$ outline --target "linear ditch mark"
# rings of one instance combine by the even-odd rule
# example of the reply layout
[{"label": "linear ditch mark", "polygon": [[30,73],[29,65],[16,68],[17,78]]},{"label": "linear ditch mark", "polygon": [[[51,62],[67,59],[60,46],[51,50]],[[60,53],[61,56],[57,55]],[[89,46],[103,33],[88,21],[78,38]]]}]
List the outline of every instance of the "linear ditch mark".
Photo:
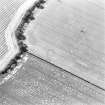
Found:
[{"label": "linear ditch mark", "polygon": [[81,80],[82,80],[87,83],[105,92],[105,89],[101,87],[90,82],[81,77],[78,76],[64,69],[63,68],[56,65],[52,63],[47,61],[48,60],[45,60],[42,58],[33,54],[28,51],[27,53],[33,56],[34,57],[35,57],[44,61],[47,62],[47,63],[52,65],[60,69],[60,70],[70,74],[75,77]]}]

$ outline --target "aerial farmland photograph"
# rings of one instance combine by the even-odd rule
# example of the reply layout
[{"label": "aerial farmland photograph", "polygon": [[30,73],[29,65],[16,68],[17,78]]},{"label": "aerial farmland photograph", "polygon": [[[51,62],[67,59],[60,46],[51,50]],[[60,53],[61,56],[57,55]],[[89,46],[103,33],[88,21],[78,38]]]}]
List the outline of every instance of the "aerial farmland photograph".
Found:
[{"label": "aerial farmland photograph", "polygon": [[105,105],[105,0],[0,0],[0,105]]}]

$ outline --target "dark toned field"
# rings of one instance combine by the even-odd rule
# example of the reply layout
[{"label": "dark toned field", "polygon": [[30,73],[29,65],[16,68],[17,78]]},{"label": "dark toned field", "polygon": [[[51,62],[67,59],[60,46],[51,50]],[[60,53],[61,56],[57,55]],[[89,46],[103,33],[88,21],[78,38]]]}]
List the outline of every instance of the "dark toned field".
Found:
[{"label": "dark toned field", "polygon": [[58,68],[53,65],[46,62],[34,56],[30,55],[28,60],[23,66],[16,74],[13,79],[10,80],[6,83],[1,86],[0,87],[0,105],[104,105],[105,103],[105,96],[104,91],[101,90],[76,77],[68,73],[63,70]]}]

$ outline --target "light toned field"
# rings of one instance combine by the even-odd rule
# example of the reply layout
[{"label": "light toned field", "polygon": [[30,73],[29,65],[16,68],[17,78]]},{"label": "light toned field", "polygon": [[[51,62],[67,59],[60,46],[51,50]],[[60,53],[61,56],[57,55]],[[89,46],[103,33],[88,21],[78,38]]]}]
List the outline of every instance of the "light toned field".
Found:
[{"label": "light toned field", "polygon": [[104,0],[103,1],[95,0],[50,0],[45,7],[45,9],[40,11],[38,15],[36,16],[36,20],[30,24],[26,31],[25,35],[26,35],[28,39],[27,41],[29,48],[30,52],[58,66],[83,78],[84,79],[105,89],[105,15],[105,11],[104,4],[105,4]]}]

